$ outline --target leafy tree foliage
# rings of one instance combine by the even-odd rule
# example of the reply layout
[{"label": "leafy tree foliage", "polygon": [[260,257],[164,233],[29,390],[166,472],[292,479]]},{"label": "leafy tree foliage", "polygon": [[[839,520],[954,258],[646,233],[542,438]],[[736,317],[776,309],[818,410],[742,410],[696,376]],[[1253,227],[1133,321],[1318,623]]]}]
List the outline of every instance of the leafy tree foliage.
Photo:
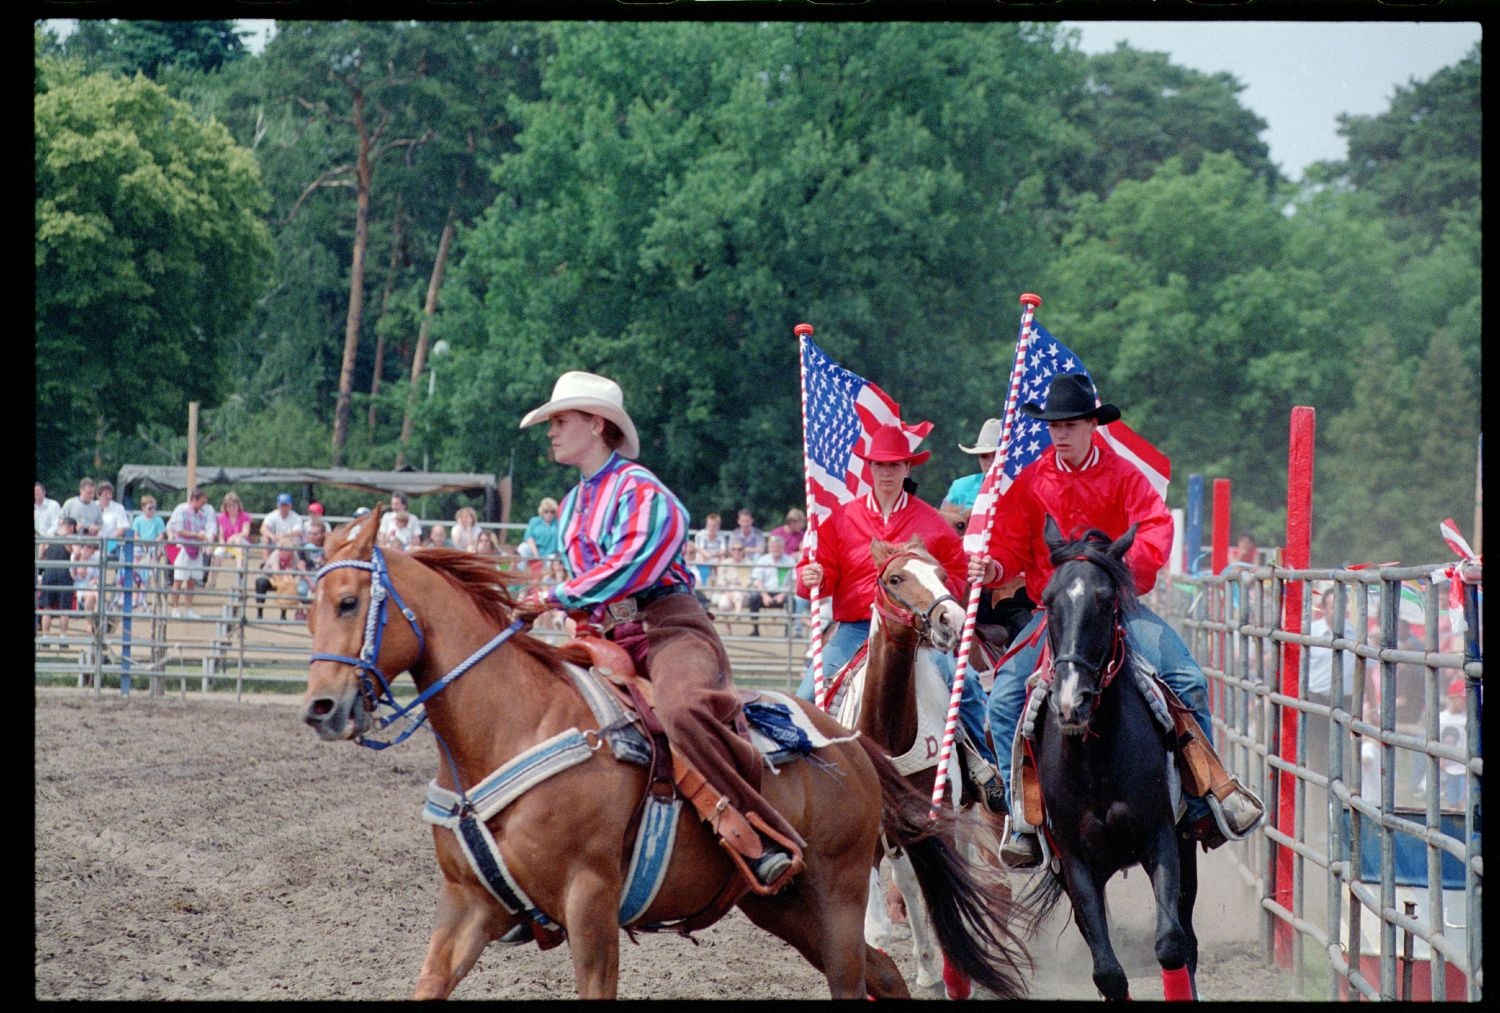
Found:
[{"label": "leafy tree foliage", "polygon": [[[974,461],[957,450],[1003,402],[1022,290],[1042,293],[1041,321],[1085,358],[1105,395],[1174,460],[1173,506],[1192,472],[1234,480],[1234,522],[1273,544],[1284,525],[1288,412],[1297,404],[1319,410],[1314,558],[1322,562],[1444,558],[1436,521],[1467,518],[1479,424],[1481,236],[1479,54],[1396,93],[1387,114],[1344,119],[1349,158],[1317,167],[1297,187],[1279,178],[1238,82],[1127,48],[1087,57],[1056,24],[284,22],[264,53],[213,64],[208,33],[182,42],[186,57],[168,61],[111,22],[89,22],[64,45],[38,31],[38,328],[39,466],[58,488],[72,485],[89,453],[180,459],[183,445],[166,424],[188,396],[203,398],[203,449],[221,463],[323,463],[336,442],[352,466],[381,468],[430,453],[433,468],[506,472],[515,460],[519,510],[572,481],[516,423],[566,368],[594,369],[620,379],[645,443],[643,458],[685,496],[694,516],[749,505],[765,520],[802,499],[795,323],[809,321],[830,354],[891,392],[909,418],[936,422],[920,495],[933,500]],[[129,248],[90,217],[51,211],[131,177],[123,144],[59,163],[55,129],[42,130],[43,98],[103,66],[122,76],[148,66],[196,123],[221,122],[259,165],[270,201],[254,212],[271,231],[274,254],[220,280],[218,330],[146,345],[132,302],[155,257],[187,262],[172,243]],[[94,415],[88,392],[133,383],[129,417]],[[271,273],[262,299],[230,297],[253,289],[256,268]],[[96,132],[131,115],[99,111]],[[429,342],[442,338],[453,353],[433,361]],[[228,376],[202,371],[207,347]],[[53,250],[39,227],[73,239]]]},{"label": "leafy tree foliage", "polygon": [[183,21],[113,20],[82,20],[62,45],[66,55],[82,58],[90,70],[132,75],[138,71],[153,79],[169,68],[195,72],[210,72],[247,55],[242,36],[246,33],[235,28],[233,21],[187,20]]},{"label": "leafy tree foliage", "polygon": [[239,326],[262,289],[270,243],[262,217],[267,203],[255,162],[218,123],[199,121],[160,87],[141,76],[131,80],[99,74],[69,80],[61,71],[35,96],[37,436],[38,467],[44,474],[74,461],[109,430],[131,431],[150,419],[179,416],[188,399],[217,400],[224,386],[224,338]]}]

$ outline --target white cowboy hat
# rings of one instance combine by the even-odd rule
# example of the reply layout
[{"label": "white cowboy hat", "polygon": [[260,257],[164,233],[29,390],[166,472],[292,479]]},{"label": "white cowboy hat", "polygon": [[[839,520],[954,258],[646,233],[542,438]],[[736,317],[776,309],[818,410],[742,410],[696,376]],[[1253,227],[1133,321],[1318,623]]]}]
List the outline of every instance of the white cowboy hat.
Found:
[{"label": "white cowboy hat", "polygon": [[984,422],[974,446],[967,446],[959,445],[960,450],[969,454],[985,454],[998,452],[1001,435],[1001,419],[991,418]]},{"label": "white cowboy hat", "polygon": [[638,456],[640,449],[639,439],[634,424],[624,409],[622,389],[616,382],[600,375],[582,371],[570,371],[561,375],[556,382],[549,401],[527,413],[519,424],[522,429],[545,421],[558,412],[572,410],[598,415],[615,423],[625,435],[624,443],[617,449],[621,456],[633,460]]}]

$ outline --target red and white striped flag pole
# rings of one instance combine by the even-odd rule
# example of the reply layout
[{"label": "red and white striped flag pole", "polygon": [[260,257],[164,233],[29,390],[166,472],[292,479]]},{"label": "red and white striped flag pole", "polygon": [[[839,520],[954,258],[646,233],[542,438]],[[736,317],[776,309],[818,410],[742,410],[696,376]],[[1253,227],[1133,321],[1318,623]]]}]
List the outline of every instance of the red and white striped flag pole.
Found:
[{"label": "red and white striped flag pole", "polygon": [[[966,554],[972,554],[987,545],[993,518],[993,498],[997,494],[1009,451],[1035,308],[1041,305],[1041,297],[1024,292],[1019,300],[1023,308],[1016,350],[1004,413],[999,449],[986,474],[976,501],[975,513],[981,513],[977,529],[973,514],[965,536]],[[930,808],[935,816],[943,801],[973,637],[982,586],[976,581],[969,590],[951,697],[946,719]],[[976,530],[980,533],[977,541],[971,541],[971,536]]]},{"label": "red and white striped flag pole", "polygon": [[[805,343],[814,333],[813,325],[799,322],[793,329],[798,339],[799,369],[801,380],[801,409],[802,419],[805,498],[808,525],[805,537],[806,555],[810,561],[815,557],[817,542],[817,523],[815,511],[815,498],[810,458],[808,452],[807,385]],[[820,585],[809,588],[809,620],[810,652],[813,677],[813,700],[817,706],[826,710],[826,703],[823,698],[825,689],[822,662],[822,641],[821,630]]]}]

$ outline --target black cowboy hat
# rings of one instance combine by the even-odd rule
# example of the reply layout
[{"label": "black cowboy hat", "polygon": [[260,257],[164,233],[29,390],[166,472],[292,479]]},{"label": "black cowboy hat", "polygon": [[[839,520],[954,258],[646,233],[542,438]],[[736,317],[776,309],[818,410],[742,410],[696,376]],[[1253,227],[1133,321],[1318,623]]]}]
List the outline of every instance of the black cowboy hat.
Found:
[{"label": "black cowboy hat", "polygon": [[1101,426],[1119,420],[1121,413],[1113,404],[1096,404],[1097,398],[1094,386],[1085,374],[1070,373],[1055,375],[1049,384],[1043,406],[1029,401],[1019,408],[1027,416],[1046,421],[1062,421],[1078,419],[1096,418]]}]

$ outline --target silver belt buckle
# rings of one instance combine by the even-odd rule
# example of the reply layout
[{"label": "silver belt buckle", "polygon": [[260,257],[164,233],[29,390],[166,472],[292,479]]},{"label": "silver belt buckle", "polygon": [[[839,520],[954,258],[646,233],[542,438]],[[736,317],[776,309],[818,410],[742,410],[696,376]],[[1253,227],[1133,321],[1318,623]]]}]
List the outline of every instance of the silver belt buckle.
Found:
[{"label": "silver belt buckle", "polygon": [[632,596],[609,603],[607,610],[612,619],[617,623],[629,622],[635,620],[639,614],[639,610],[636,599]]}]

